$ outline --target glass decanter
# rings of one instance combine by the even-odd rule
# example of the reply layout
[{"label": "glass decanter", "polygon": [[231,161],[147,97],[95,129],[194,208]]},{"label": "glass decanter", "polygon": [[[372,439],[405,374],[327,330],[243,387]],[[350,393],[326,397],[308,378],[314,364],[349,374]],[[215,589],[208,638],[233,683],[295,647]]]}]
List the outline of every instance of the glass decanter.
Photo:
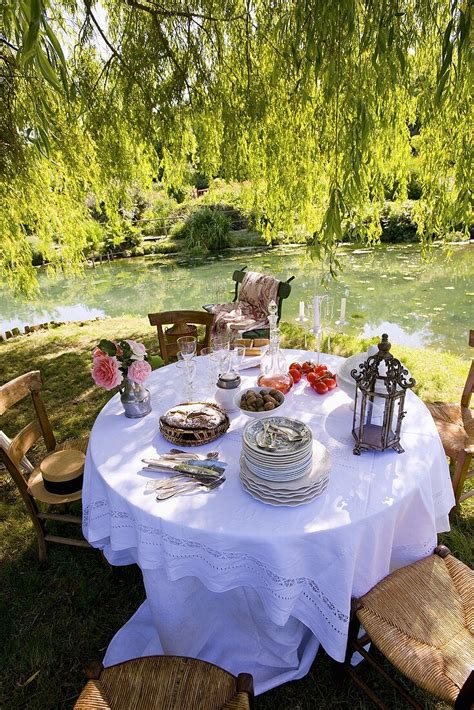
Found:
[{"label": "glass decanter", "polygon": [[268,306],[270,330],[270,342],[268,347],[261,360],[260,370],[260,374],[257,381],[258,386],[277,389],[285,394],[289,392],[293,383],[292,378],[288,371],[287,362],[280,349],[280,330],[277,324],[278,316],[277,304],[272,300]]}]

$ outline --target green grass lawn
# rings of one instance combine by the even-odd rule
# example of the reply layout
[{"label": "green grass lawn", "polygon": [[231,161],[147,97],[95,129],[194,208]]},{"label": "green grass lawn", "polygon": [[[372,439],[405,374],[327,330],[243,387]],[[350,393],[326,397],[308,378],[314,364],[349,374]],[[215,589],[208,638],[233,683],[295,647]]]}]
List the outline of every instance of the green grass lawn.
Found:
[{"label": "green grass lawn", "polygon": [[[36,540],[26,512],[8,475],[0,471],[0,640],[0,707],[11,710],[25,709],[71,708],[84,682],[84,669],[91,660],[102,658],[109,641],[145,598],[139,569],[135,566],[112,569],[103,562],[98,552],[57,546],[50,546],[50,565],[41,570],[37,561]],[[98,413],[111,395],[94,386],[90,377],[90,352],[101,337],[131,337],[142,341],[152,352],[157,350],[156,336],[145,318],[123,317],[79,325],[69,324],[54,330],[41,331],[0,344],[0,384],[34,368],[41,370],[45,383],[43,397],[58,441],[88,433]],[[257,710],[299,710],[319,708],[370,708],[370,703],[353,687],[334,678],[332,663],[321,650],[312,670],[306,677],[260,696],[256,703]],[[396,347],[392,350],[405,362],[417,380],[417,393],[426,400],[458,401],[470,363],[453,355]],[[456,519],[452,531],[441,539],[466,563],[473,565],[472,526],[473,505],[466,501]],[[0,420],[0,429],[13,434],[29,419],[26,401]],[[404,706],[369,669],[364,669],[363,674],[382,696],[389,707],[398,709]],[[366,349],[368,342],[339,336],[334,341],[334,351],[346,355]],[[290,326],[283,326],[286,346],[300,347],[302,334]],[[428,709],[445,707],[419,691],[417,697]]]}]

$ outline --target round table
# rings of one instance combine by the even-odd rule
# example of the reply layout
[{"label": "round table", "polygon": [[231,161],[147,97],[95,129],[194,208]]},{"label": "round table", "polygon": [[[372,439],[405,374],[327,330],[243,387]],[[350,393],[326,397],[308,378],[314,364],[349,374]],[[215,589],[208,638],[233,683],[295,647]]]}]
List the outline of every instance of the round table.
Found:
[{"label": "round table", "polygon": [[[155,653],[188,655],[215,663],[233,673],[252,672],[257,694],[307,673],[320,643],[335,660],[344,660],[351,598],[362,595],[393,569],[432,553],[438,533],[449,529],[448,514],[454,502],[447,463],[434,423],[423,402],[409,390],[402,433],[403,455],[393,451],[353,453],[351,399],[338,388],[321,397],[302,381],[289,393],[283,414],[305,421],[331,454],[332,466],[328,488],[320,498],[299,507],[272,507],[256,500],[241,488],[239,462],[243,426],[250,420],[240,412],[230,414],[231,426],[223,438],[197,449],[201,454],[215,449],[228,464],[225,483],[215,491],[186,495],[159,502],[144,488],[150,475],[141,470],[141,459],[168,451],[171,446],[159,433],[158,416],[182,400],[182,372],[173,364],[153,372],[147,385],[151,392],[153,412],[136,421],[125,417],[117,394],[104,406],[92,429],[86,460],[83,494],[84,535],[93,546],[101,548],[112,565],[138,563],[143,573],[147,600],[112,640],[104,660],[105,665]],[[289,362],[315,357],[306,351],[284,351]],[[242,371],[242,387],[254,385],[258,369]],[[323,362],[335,370],[343,359],[323,354]],[[204,363],[197,357],[197,381]]]}]

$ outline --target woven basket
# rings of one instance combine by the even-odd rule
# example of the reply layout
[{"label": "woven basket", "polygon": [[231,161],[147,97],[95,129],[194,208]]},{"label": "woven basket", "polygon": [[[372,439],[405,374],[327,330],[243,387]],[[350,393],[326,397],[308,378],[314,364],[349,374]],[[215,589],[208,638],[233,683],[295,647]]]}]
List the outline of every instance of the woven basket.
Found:
[{"label": "woven basket", "polygon": [[200,402],[192,403],[187,402],[181,404],[204,404],[217,410],[224,416],[224,420],[218,426],[211,429],[198,428],[194,429],[173,427],[163,421],[163,417],[160,417],[160,431],[164,438],[174,444],[181,446],[200,446],[212,442],[224,434],[230,426],[230,422],[226,413],[219,407],[211,402],[201,403]]}]

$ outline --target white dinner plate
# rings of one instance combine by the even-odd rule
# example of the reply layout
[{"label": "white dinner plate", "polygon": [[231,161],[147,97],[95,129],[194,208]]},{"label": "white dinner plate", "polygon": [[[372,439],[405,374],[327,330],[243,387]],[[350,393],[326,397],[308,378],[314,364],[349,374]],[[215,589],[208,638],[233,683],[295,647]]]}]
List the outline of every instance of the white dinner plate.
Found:
[{"label": "white dinner plate", "polygon": [[302,496],[298,498],[287,498],[280,496],[275,496],[264,494],[261,490],[252,490],[245,481],[241,479],[244,490],[257,500],[266,504],[276,506],[285,506],[294,507],[308,503],[312,501],[323,493],[328,483],[329,477],[326,477],[324,486],[306,496]]},{"label": "white dinner plate", "polygon": [[324,445],[317,441],[314,441],[313,448],[313,463],[311,468],[305,476],[293,480],[281,481],[272,481],[268,479],[263,479],[255,474],[249,469],[244,455],[241,455],[240,464],[246,478],[251,479],[255,483],[269,487],[278,490],[289,490],[296,491],[313,487],[325,475],[329,474],[331,466],[331,459],[329,453]]},{"label": "white dinner plate", "polygon": [[245,471],[243,466],[240,473],[241,480],[250,488],[254,491],[270,497],[281,499],[299,499],[311,496],[325,488],[329,479],[329,474],[324,474],[314,485],[296,490],[286,489],[282,487],[274,488],[267,486],[263,483],[258,483],[250,476]]},{"label": "white dinner plate", "polygon": [[[312,439],[312,433],[310,428],[305,424],[297,420],[286,417],[281,417],[276,416],[263,419],[253,420],[246,425],[243,432],[243,441],[247,447],[258,453],[263,453],[271,458],[277,458],[283,455],[292,455],[296,454],[307,447]],[[268,450],[257,445],[257,436],[262,433],[265,426],[270,423],[274,423],[279,426],[283,426],[296,433],[302,436],[301,440],[295,441],[288,441],[285,437],[281,437],[277,435],[276,440],[277,449],[273,450]]]}]

